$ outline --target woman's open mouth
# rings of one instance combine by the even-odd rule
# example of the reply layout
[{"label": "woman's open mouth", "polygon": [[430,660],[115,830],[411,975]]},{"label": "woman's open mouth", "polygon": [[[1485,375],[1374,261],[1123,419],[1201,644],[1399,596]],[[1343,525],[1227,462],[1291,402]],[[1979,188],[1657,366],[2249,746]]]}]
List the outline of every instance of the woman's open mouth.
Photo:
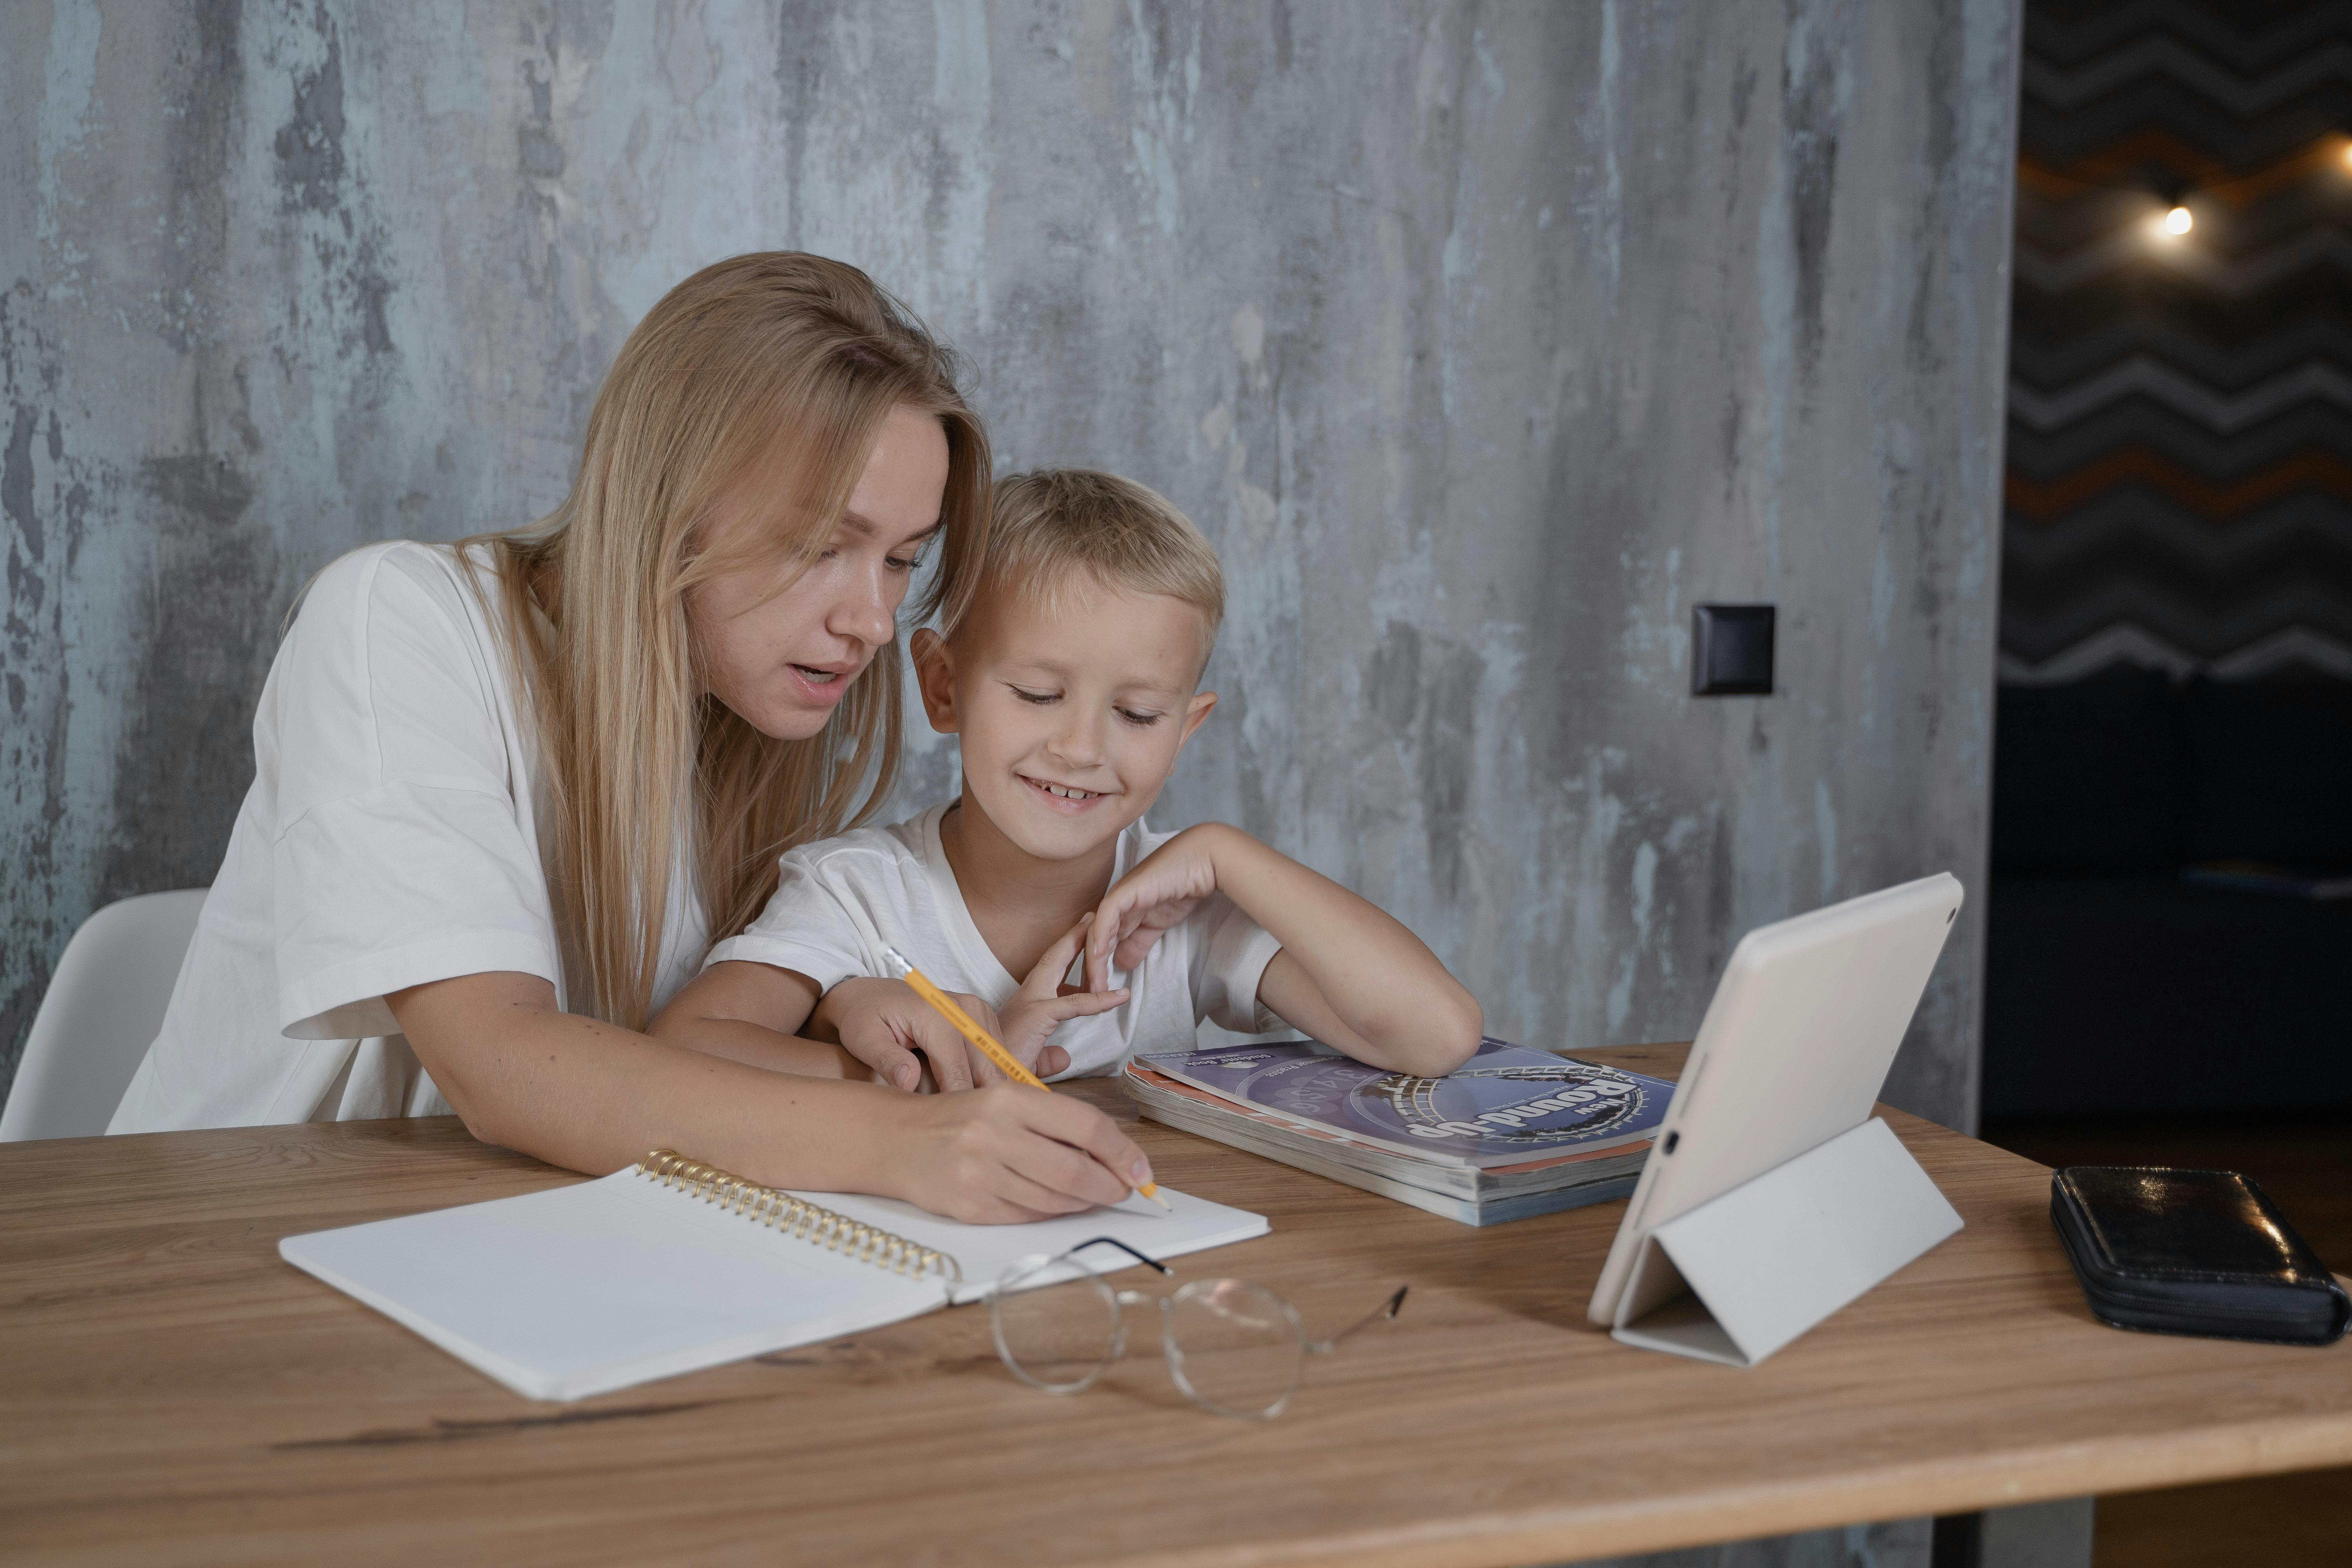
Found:
[{"label": "woman's open mouth", "polygon": [[791,664],[787,668],[805,699],[822,704],[828,704],[838,700],[845,693],[855,670]]}]

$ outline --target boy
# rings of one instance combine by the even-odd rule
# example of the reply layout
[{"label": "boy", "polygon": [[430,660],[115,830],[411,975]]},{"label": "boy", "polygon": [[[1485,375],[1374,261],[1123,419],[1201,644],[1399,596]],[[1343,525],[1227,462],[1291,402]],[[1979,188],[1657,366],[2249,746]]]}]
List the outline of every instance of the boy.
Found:
[{"label": "boy", "polygon": [[[1224,824],[1154,835],[1141,820],[1217,697],[1196,689],[1223,615],[1223,586],[1215,553],[1188,519],[1151,490],[1105,473],[1062,469],[1012,477],[996,487],[994,525],[973,610],[946,634],[919,630],[911,645],[926,714],[935,730],[961,737],[961,796],[894,826],[858,830],[788,852],[777,892],[746,931],[714,947],[700,975],[665,1007],[652,1032],[683,1044],[757,1050],[758,1030],[795,1033],[823,994],[842,984],[889,985],[880,950],[894,945],[940,986],[980,1001],[974,1016],[1041,1077],[1111,1074],[1135,1053],[1191,1048],[1202,1016],[1245,1034],[1291,1026],[1367,1063],[1423,1076],[1443,1076],[1475,1051],[1484,1024],[1478,1005],[1408,929],[1353,894]],[[843,1042],[889,1081],[918,1087],[915,1060],[888,1043]],[[931,1065],[941,1088],[998,1077],[973,1053]],[[1063,984],[1084,949],[1084,988]]]}]

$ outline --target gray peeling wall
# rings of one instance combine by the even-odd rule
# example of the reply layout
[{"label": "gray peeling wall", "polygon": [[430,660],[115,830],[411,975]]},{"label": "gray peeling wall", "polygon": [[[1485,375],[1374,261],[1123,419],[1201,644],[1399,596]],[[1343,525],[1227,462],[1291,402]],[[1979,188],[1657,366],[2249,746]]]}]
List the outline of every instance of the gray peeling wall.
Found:
[{"label": "gray peeling wall", "polygon": [[[2017,17],[2010,0],[1675,4],[730,4],[0,6],[0,356],[8,599],[0,778],[0,1040],[11,1055],[65,938],[100,901],[210,879],[249,773],[248,715],[295,587],[338,552],[384,535],[439,537],[528,521],[561,497],[601,368],[662,289],[704,262],[750,247],[803,247],[863,264],[964,348],[1005,461],[1103,464],[1160,487],[1201,521],[1225,553],[1234,606],[1211,680],[1224,696],[1159,818],[1230,817],[1392,908],[1475,985],[1498,1033],[1581,1047],[1690,1034],[1730,942],[1752,924],[1947,867],[1976,893],[1899,1068],[1896,1100],[1963,1124],[1973,1115]],[[1708,598],[1781,605],[1780,692],[1768,700],[1688,698],[1689,606]],[[952,759],[935,746],[919,759],[918,795],[946,786]]]}]

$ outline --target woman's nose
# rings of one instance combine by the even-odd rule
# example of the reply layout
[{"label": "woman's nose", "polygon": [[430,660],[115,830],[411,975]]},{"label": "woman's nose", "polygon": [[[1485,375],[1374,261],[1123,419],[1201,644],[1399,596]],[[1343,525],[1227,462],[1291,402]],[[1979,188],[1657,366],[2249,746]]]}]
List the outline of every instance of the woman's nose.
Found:
[{"label": "woman's nose", "polygon": [[880,573],[860,574],[835,603],[827,627],[839,636],[854,639],[872,647],[890,642],[896,632],[896,612],[904,589],[901,579]]}]

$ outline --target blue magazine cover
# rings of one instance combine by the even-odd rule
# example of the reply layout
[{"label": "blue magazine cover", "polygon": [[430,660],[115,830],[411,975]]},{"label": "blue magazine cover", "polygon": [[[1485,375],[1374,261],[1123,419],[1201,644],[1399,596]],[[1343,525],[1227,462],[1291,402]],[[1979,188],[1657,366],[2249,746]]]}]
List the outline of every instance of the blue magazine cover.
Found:
[{"label": "blue magazine cover", "polygon": [[1308,1040],[1139,1056],[1150,1068],[1232,1101],[1433,1162],[1485,1168],[1627,1145],[1653,1136],[1672,1098],[1674,1085],[1647,1076],[1590,1064],[1487,1037],[1465,1065],[1444,1079],[1423,1079],[1367,1066]]}]

